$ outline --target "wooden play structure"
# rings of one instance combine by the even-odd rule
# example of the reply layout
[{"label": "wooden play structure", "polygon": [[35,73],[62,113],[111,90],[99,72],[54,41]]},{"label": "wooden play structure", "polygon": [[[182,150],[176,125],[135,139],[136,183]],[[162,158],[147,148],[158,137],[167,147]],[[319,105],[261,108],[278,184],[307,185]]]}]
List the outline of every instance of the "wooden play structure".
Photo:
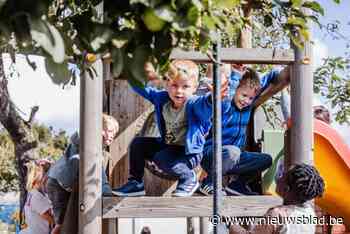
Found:
[{"label": "wooden play structure", "polygon": [[[105,100],[105,108],[120,122],[120,131],[116,140],[110,149],[112,159],[109,165],[109,178],[112,185],[117,186],[126,182],[128,174],[128,146],[150,111],[150,105],[131,91],[126,81],[110,79],[109,63],[98,60],[92,65],[96,71],[97,77],[90,77],[91,73],[85,72],[81,79],[81,111],[80,115],[81,155],[79,177],[79,198],[78,207],[79,213],[78,234],[118,234],[118,218],[157,218],[186,217],[190,225],[192,217],[200,217],[201,229],[199,233],[203,234],[207,233],[208,218],[214,214],[229,216],[262,216],[269,208],[283,203],[280,198],[273,196],[260,196],[222,197],[221,192],[222,185],[221,170],[221,101],[218,94],[220,87],[217,68],[219,63],[269,64],[276,64],[291,65],[291,97],[292,101],[291,112],[293,124],[287,142],[287,153],[285,164],[306,163],[312,163],[313,157],[313,140],[312,104],[313,82],[312,71],[311,44],[307,41],[303,49],[297,48],[288,50],[264,49],[220,48],[220,43],[213,48],[214,60],[206,55],[195,51],[188,51],[174,50],[171,55],[171,59],[189,59],[199,63],[214,63],[214,109],[214,144],[216,176],[214,181],[216,190],[214,197],[195,196],[187,198],[169,197],[167,191],[151,191],[146,187],[148,193],[156,196],[134,197],[102,197],[101,185],[102,163],[102,138],[101,140],[103,100]],[[171,188],[177,181],[171,178],[161,179],[152,168],[148,167],[146,173],[147,179],[152,178],[152,185],[163,183],[161,187],[167,186]],[[191,225],[187,226],[190,234]],[[218,230],[214,233],[222,233]]]},{"label": "wooden play structure", "polygon": [[[119,136],[110,149],[113,159],[109,166],[110,170],[109,178],[113,186],[120,185],[126,182],[128,173],[127,147],[145,118],[144,114],[151,106],[131,92],[126,81],[103,79],[103,66],[102,61],[98,61],[93,65],[100,77],[91,79],[88,73],[84,74],[85,78],[81,80],[81,138],[82,142],[79,187],[79,234],[117,233],[117,218],[138,218],[145,217],[149,218],[186,217],[202,217],[201,222],[204,227],[207,223],[207,218],[213,215],[213,197],[200,197],[180,198],[163,196],[127,197],[101,197],[101,174],[102,164],[101,157],[96,156],[102,154],[101,139],[101,120],[103,91],[103,83],[108,86],[109,106],[110,113],[117,118],[121,126]],[[286,163],[291,164],[303,162],[312,163],[313,156],[312,131],[313,127],[312,118],[312,91],[311,51],[310,44],[306,43],[304,49],[285,50],[269,49],[257,49],[223,48],[219,53],[219,57],[223,63],[267,64],[280,64],[291,65],[291,94],[293,102],[291,108],[293,126],[290,131],[289,152]],[[261,216],[271,207],[282,203],[281,199],[273,196],[250,196],[248,197],[221,197],[219,214],[229,216]],[[200,63],[208,63],[212,62],[206,55],[198,52],[189,52],[174,50],[171,57],[175,59],[190,59]],[[201,232],[206,233],[205,227]]]}]

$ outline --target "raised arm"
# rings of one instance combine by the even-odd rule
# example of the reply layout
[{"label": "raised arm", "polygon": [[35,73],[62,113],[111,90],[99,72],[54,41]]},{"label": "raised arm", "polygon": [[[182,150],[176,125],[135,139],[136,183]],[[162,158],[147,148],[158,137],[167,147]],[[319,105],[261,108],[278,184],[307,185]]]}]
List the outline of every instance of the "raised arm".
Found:
[{"label": "raised arm", "polygon": [[287,86],[290,82],[290,68],[289,66],[285,68],[280,72],[275,80],[267,81],[266,87],[265,88],[263,83],[263,91],[261,94],[254,103],[254,107],[256,108],[262,104],[271,97],[275,94],[280,91]]}]

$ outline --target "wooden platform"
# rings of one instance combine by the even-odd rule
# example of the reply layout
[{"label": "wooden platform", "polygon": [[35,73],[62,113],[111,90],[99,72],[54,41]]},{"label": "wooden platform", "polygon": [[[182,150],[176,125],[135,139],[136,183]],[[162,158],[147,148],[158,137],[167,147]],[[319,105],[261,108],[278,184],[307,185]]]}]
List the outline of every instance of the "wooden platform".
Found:
[{"label": "wooden platform", "polygon": [[[271,49],[267,49],[257,48],[253,49],[241,48],[222,48],[220,56],[223,63],[232,63],[255,64],[290,64],[294,62],[295,58],[294,52],[293,50]],[[189,59],[195,61],[199,63],[208,63],[212,62],[206,54],[196,51],[185,51],[178,49],[174,49],[170,55],[171,59]]]},{"label": "wooden platform", "polygon": [[[211,217],[213,209],[212,207],[213,201],[213,197],[199,197],[180,198],[176,197],[107,197],[103,198],[103,219],[116,218],[152,218],[197,217]],[[275,196],[229,196],[223,198],[223,215],[228,216],[262,216],[269,208],[282,204],[282,199]]]}]

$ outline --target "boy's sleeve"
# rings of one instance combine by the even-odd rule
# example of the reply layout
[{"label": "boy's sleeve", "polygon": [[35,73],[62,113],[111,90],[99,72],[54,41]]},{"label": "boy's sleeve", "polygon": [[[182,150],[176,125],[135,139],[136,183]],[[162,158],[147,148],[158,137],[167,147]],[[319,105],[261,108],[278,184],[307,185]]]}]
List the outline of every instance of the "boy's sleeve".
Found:
[{"label": "boy's sleeve", "polygon": [[239,85],[240,81],[242,77],[240,73],[234,70],[233,70],[230,75],[229,84],[229,98],[232,99],[235,94],[236,90]]},{"label": "boy's sleeve", "polygon": [[263,76],[260,80],[261,86],[260,94],[272,83],[276,83],[278,79],[278,77],[280,73],[280,71],[276,69],[273,69],[268,73]]},{"label": "boy's sleeve", "polygon": [[149,101],[154,104],[156,102],[158,94],[163,92],[165,91],[159,91],[154,88],[150,87],[141,87],[134,85],[133,84],[129,82],[130,85],[135,92]]},{"label": "boy's sleeve", "polygon": [[210,119],[212,115],[212,97],[211,93],[208,93],[202,96],[198,96],[198,98],[194,101],[193,106],[193,110],[195,114],[199,119],[204,120],[210,120]]}]

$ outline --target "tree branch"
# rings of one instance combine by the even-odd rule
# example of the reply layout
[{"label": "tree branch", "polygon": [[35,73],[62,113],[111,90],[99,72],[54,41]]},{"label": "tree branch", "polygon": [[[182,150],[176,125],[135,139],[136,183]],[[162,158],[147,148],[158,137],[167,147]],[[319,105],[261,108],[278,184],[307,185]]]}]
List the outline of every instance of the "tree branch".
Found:
[{"label": "tree branch", "polygon": [[31,127],[33,122],[35,118],[35,116],[38,110],[39,110],[39,106],[33,106],[31,109],[31,113],[29,119],[26,123],[27,125]]}]

